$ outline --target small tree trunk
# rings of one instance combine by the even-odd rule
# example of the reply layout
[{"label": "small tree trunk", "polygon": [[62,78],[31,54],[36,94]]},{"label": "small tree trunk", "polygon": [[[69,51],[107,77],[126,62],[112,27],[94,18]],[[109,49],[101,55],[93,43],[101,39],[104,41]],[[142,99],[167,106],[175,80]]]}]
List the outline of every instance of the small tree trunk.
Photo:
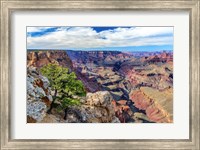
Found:
[{"label": "small tree trunk", "polygon": [[53,107],[57,94],[57,89],[55,89],[55,94],[54,92],[53,100],[50,106],[50,109],[46,112],[49,114],[51,114],[51,111]]},{"label": "small tree trunk", "polygon": [[65,108],[65,113],[64,120],[66,120],[67,119],[68,107]]}]

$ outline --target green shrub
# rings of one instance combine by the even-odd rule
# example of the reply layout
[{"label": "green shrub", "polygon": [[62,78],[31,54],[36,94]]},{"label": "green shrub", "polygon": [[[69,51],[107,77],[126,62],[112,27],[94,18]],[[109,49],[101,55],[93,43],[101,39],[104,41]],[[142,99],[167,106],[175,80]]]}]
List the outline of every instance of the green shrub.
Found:
[{"label": "green shrub", "polygon": [[81,96],[85,96],[86,94],[83,83],[79,80],[77,78],[76,74],[73,72],[69,72],[69,69],[58,65],[56,64],[48,64],[40,69],[41,72],[43,76],[46,76],[50,82],[51,89],[55,91],[53,98],[53,101],[50,108],[48,112],[50,113],[52,108],[55,101],[56,100],[57,100],[62,104],[62,108],[64,109],[70,106],[77,105],[81,104],[80,103],[80,100],[73,97]]}]

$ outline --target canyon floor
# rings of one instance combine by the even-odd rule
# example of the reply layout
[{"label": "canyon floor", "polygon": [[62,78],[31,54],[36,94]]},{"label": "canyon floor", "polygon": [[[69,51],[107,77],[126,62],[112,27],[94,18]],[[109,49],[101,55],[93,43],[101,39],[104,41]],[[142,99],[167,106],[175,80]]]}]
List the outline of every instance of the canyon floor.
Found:
[{"label": "canyon floor", "polygon": [[[27,122],[30,123],[173,123],[173,54],[171,51],[153,52],[131,52],[109,51],[93,51],[51,50],[28,50],[27,55]],[[68,68],[71,72],[75,72],[77,79],[82,82],[86,91],[86,96],[79,97],[80,105],[76,106],[71,106],[68,111],[55,109],[61,104],[57,101],[51,113],[48,112],[54,97],[53,96],[54,91],[52,89],[49,79],[41,74],[40,69],[47,64],[54,63],[60,66]]]}]

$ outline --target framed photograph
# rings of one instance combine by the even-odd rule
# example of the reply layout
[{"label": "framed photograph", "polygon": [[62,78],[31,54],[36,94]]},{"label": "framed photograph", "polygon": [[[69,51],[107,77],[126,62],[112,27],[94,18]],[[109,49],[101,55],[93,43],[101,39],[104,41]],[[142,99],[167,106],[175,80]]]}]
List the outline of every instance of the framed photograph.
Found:
[{"label": "framed photograph", "polygon": [[200,58],[199,51],[200,1],[100,1],[96,0],[90,1],[38,1],[34,0],[28,1],[15,0],[11,1],[1,1],[1,103],[1,149],[196,149],[200,149],[199,138],[200,134],[199,113],[199,78]]}]

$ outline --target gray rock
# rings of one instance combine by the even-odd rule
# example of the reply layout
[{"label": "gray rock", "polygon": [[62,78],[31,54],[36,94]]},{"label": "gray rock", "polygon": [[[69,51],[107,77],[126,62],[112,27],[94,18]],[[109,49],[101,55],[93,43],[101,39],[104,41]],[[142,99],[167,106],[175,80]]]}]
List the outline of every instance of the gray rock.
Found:
[{"label": "gray rock", "polygon": [[87,105],[88,104],[92,106],[103,106],[105,107],[111,104],[111,102],[113,99],[111,95],[108,91],[99,91],[95,93],[87,93],[86,98]]},{"label": "gray rock", "polygon": [[40,75],[40,77],[39,75],[40,79],[43,81],[43,86],[46,90],[48,88],[50,84],[49,80],[45,77]]},{"label": "gray rock", "polygon": [[[38,74],[37,69],[33,67],[28,67],[27,73],[27,116],[28,116],[36,120],[36,122],[40,122],[46,115],[47,109],[48,109],[46,104],[43,102],[43,98],[46,96],[50,102],[50,104],[53,100],[50,90],[49,86],[50,84],[47,78],[42,76]],[[47,103],[49,107],[49,104],[48,100],[46,103]],[[44,84],[41,84],[42,83]]]},{"label": "gray rock", "polygon": [[120,121],[117,117],[113,117],[111,124],[112,123],[120,123]]},{"label": "gray rock", "polygon": [[36,97],[41,97],[41,98],[47,95],[45,93],[44,90],[40,87],[36,87],[35,90]]},{"label": "gray rock", "polygon": [[52,103],[53,99],[51,95],[47,95],[48,98]]},{"label": "gray rock", "polygon": [[27,115],[31,117],[37,121],[40,121],[44,118],[46,114],[47,108],[45,104],[46,103],[40,102],[34,102],[32,103],[28,103],[27,106]]}]

